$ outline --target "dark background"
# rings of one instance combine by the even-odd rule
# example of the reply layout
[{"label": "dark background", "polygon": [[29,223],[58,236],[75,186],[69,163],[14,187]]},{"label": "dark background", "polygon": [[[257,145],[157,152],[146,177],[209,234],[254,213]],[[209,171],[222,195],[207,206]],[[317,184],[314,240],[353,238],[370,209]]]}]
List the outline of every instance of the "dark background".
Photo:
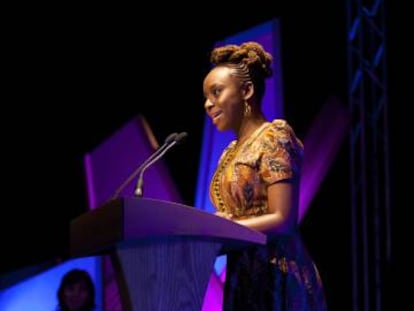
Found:
[{"label": "dark background", "polygon": [[[171,132],[187,131],[189,135],[186,143],[168,153],[165,159],[185,202],[193,204],[204,119],[202,81],[208,69],[208,54],[215,42],[276,17],[281,23],[285,109],[286,117],[302,139],[326,101],[334,95],[347,105],[346,1],[325,1],[288,4],[255,1],[254,6],[235,3],[227,8],[215,2],[169,7],[160,4],[155,8],[135,8],[106,6],[19,8],[14,10],[6,29],[6,77],[3,101],[3,195],[1,233],[2,254],[1,273],[6,274],[34,264],[65,259],[68,254],[69,221],[87,210],[82,156],[95,147],[122,125],[138,114],[145,116],[160,142]],[[351,310],[350,224],[348,144],[346,140],[302,224],[304,239],[320,270],[332,310]],[[401,218],[402,191],[394,183],[396,173],[405,169],[403,162],[401,133],[408,131],[403,120],[403,103],[413,104],[408,97],[408,52],[404,44],[406,21],[403,17],[404,9],[387,3],[387,53],[389,76],[389,104],[393,192],[393,259],[396,248],[397,223]],[[392,274],[394,266],[390,265],[386,275]]]}]

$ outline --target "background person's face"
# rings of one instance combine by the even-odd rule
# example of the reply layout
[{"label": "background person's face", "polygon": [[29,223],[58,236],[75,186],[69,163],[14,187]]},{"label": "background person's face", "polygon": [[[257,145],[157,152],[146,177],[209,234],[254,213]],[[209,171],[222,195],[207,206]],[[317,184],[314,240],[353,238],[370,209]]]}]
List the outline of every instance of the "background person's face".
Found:
[{"label": "background person's face", "polygon": [[66,287],[63,293],[64,299],[69,310],[74,311],[80,310],[85,304],[87,301],[89,297],[89,295],[86,284],[83,282],[79,282],[70,285]]}]

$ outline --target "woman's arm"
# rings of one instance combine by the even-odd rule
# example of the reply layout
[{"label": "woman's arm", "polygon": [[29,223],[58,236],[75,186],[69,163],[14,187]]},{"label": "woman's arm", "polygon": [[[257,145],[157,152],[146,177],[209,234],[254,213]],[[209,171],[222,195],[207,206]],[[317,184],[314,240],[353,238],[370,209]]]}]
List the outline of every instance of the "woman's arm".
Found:
[{"label": "woman's arm", "polygon": [[262,215],[240,220],[234,219],[235,222],[253,229],[266,233],[288,234],[294,232],[297,224],[298,208],[298,188],[297,184],[290,181],[283,181],[277,182],[267,187],[268,195],[268,201],[269,213]]}]

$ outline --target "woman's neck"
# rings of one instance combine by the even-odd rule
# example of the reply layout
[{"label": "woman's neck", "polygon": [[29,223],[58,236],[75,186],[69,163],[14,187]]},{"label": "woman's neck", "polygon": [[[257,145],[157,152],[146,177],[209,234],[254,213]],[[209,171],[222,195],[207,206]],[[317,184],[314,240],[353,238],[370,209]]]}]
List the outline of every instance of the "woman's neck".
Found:
[{"label": "woman's neck", "polygon": [[236,134],[238,144],[242,143],[246,140],[261,126],[266,122],[266,120],[262,114],[258,114],[260,115],[252,116],[246,118],[242,121],[240,126]]}]

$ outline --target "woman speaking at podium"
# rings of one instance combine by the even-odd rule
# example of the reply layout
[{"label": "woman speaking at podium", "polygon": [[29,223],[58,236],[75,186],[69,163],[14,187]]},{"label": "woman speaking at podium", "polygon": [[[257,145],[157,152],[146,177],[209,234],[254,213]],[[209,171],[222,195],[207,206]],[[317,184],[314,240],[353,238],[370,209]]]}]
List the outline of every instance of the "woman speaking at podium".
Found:
[{"label": "woman speaking at podium", "polygon": [[326,310],[325,297],[321,280],[316,267],[302,242],[298,228],[298,211],[300,171],[303,152],[303,145],[287,121],[282,119],[266,120],[261,110],[261,103],[265,90],[265,80],[272,75],[271,66],[272,56],[257,42],[246,42],[240,45],[226,45],[213,49],[210,60],[213,66],[204,79],[203,86],[204,95],[206,99],[204,105],[206,112],[219,131],[232,130],[237,137],[223,151],[210,185],[210,196],[218,215],[266,234],[269,242],[264,246],[257,246],[228,254],[223,306],[224,310],[240,310],[321,311]]}]

